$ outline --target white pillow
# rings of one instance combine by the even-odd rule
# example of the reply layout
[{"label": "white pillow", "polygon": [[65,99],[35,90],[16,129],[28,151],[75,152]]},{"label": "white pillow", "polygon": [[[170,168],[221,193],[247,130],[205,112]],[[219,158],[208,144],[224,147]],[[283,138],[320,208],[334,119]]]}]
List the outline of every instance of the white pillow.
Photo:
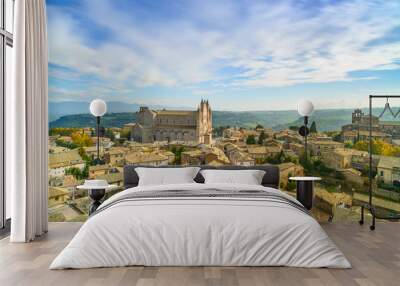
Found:
[{"label": "white pillow", "polygon": [[201,173],[205,180],[205,184],[216,183],[229,183],[240,184],[257,185],[261,185],[264,176],[266,172],[261,170],[219,170],[209,169],[207,170],[203,170],[199,173]]},{"label": "white pillow", "polygon": [[139,167],[134,169],[138,175],[139,179],[138,185],[141,186],[154,185],[177,184],[194,183],[194,179],[201,168],[196,167],[174,168],[153,168]]}]

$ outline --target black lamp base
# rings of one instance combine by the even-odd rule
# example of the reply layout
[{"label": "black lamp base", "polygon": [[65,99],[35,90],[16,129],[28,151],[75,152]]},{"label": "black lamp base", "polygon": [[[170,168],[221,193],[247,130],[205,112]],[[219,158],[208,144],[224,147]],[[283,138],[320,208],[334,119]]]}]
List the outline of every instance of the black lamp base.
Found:
[{"label": "black lamp base", "polygon": [[306,209],[311,210],[313,205],[313,187],[314,185],[312,180],[304,180],[300,181],[297,181],[297,192],[296,194],[297,200],[301,202]]},{"label": "black lamp base", "polygon": [[101,201],[105,195],[106,191],[105,189],[92,189],[90,190],[89,191],[89,196],[92,200],[92,202],[89,207],[89,216],[94,213],[101,204]]}]

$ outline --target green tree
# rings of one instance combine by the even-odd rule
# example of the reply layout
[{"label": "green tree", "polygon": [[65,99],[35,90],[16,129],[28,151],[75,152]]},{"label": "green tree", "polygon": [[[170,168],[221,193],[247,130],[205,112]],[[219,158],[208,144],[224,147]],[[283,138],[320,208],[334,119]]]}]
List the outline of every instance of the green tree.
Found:
[{"label": "green tree", "polygon": [[78,151],[78,152],[81,157],[88,165],[92,165],[93,163],[93,158],[92,158],[89,156],[87,154],[84,148],[82,147],[80,147]]},{"label": "green tree", "polygon": [[104,137],[108,138],[112,141],[114,141],[115,137],[114,132],[109,128],[108,128],[105,130]]},{"label": "green tree", "polygon": [[254,135],[249,135],[246,140],[246,144],[248,145],[252,145],[256,144],[256,140]]},{"label": "green tree", "polygon": [[181,158],[182,152],[186,151],[185,150],[184,147],[180,147],[178,148],[174,146],[173,148],[172,146],[171,152],[175,154],[175,158],[174,163],[176,165],[180,165],[181,163]]},{"label": "green tree", "polygon": [[[295,190],[297,185],[295,181],[292,180],[288,180],[286,187],[287,190],[290,191],[291,191]],[[288,177],[289,178],[293,176],[291,172],[290,174],[289,172]]]},{"label": "green tree", "polygon": [[298,161],[294,158],[292,158],[290,157],[285,155],[285,154],[282,149],[279,153],[271,157],[269,157],[267,158],[267,162],[271,164],[279,164],[283,163],[290,162],[296,163]]},{"label": "green tree", "polygon": [[73,167],[65,169],[65,175],[71,175],[78,180],[82,179],[82,173],[80,169],[76,167]]},{"label": "green tree", "polygon": [[263,125],[259,124],[257,124],[255,128],[256,129],[262,129],[265,127]]},{"label": "green tree", "polygon": [[49,130],[49,135],[52,136],[56,135],[65,136],[69,136],[73,133],[81,129],[75,128],[52,128],[50,129]]},{"label": "green tree", "polygon": [[86,179],[88,177],[89,173],[89,165],[90,164],[86,163],[83,169],[83,170],[78,169],[80,168],[73,167],[65,169],[65,175],[71,175],[78,180]]},{"label": "green tree", "polygon": [[317,133],[317,129],[315,121],[313,121],[310,128],[310,133]]},{"label": "green tree", "polygon": [[342,137],[340,132],[335,132],[334,134],[333,132],[331,136],[333,141],[340,142],[342,141]]},{"label": "green tree", "polygon": [[74,143],[78,146],[84,147],[88,147],[93,145],[93,142],[91,137],[87,134],[79,132],[75,132],[71,134],[71,138],[73,142]]},{"label": "green tree", "polygon": [[261,132],[258,139],[258,143],[259,145],[263,145],[264,140],[267,138],[267,137],[264,131],[261,131]]},{"label": "green tree", "polygon": [[78,148],[78,145],[72,142],[68,142],[60,139],[57,139],[55,142],[57,146],[64,147],[69,149],[73,149]]},{"label": "green tree", "polygon": [[354,145],[352,141],[350,140],[344,142],[344,146],[347,148],[353,148],[353,144]]},{"label": "green tree", "polygon": [[131,137],[131,130],[129,129],[124,129],[126,130],[123,129],[120,133],[120,137],[123,138],[125,138],[129,140]]}]

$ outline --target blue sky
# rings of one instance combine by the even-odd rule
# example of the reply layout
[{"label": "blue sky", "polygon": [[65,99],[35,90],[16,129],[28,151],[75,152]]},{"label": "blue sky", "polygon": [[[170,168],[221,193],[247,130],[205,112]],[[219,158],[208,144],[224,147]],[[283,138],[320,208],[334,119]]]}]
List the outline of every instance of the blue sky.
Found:
[{"label": "blue sky", "polygon": [[378,0],[285,0],[281,1],[233,0],[193,0],[168,1],[98,0],[64,1],[48,0],[49,62],[49,101],[89,101],[95,98],[102,98],[108,101],[122,101],[132,103],[195,107],[203,97],[208,99],[215,110],[280,110],[295,109],[298,101],[304,98],[312,99],[317,108],[334,108],[366,106],[368,93],[400,93],[400,0]]}]

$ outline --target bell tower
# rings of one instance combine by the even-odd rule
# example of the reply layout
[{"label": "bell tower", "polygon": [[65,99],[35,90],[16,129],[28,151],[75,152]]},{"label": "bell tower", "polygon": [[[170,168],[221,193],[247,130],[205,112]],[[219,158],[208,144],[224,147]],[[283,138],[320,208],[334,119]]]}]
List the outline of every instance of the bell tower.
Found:
[{"label": "bell tower", "polygon": [[362,120],[364,116],[364,114],[361,109],[355,109],[353,113],[352,114],[352,123],[355,124],[361,124],[362,122]]},{"label": "bell tower", "polygon": [[208,100],[201,100],[201,102],[198,108],[197,113],[198,113],[197,118],[197,132],[198,142],[201,143],[209,145],[212,143],[212,112]]}]

